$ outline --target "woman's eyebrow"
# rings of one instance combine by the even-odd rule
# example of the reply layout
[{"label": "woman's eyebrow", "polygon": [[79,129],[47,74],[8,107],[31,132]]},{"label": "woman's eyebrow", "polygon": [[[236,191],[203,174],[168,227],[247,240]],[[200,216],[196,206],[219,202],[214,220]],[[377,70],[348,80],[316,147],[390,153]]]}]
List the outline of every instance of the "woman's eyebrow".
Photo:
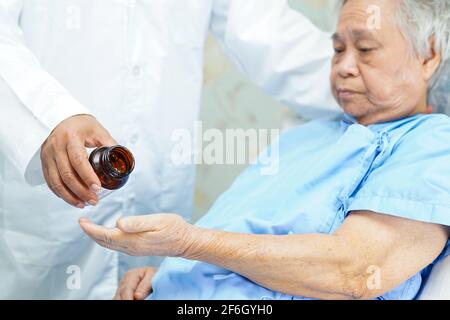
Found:
[{"label": "woman's eyebrow", "polygon": [[[360,40],[364,39],[369,40],[377,40],[375,33],[365,29],[352,29],[350,33],[355,40]],[[331,37],[332,41],[342,42],[342,36],[337,32],[335,32]]]},{"label": "woman's eyebrow", "polygon": [[367,39],[373,40],[377,40],[377,38],[374,33],[368,30],[364,29],[355,29],[351,31],[351,33],[352,37],[356,40]]},{"label": "woman's eyebrow", "polygon": [[342,42],[342,38],[341,35],[336,32],[337,33],[334,33],[331,37],[331,38],[333,41]]}]

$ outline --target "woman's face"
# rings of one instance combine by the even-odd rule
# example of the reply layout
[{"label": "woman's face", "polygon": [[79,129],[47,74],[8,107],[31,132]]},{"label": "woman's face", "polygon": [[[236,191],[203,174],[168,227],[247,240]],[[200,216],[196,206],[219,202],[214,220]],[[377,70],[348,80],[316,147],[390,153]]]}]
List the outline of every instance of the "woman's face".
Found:
[{"label": "woman's face", "polygon": [[331,83],[334,96],[345,112],[357,118],[358,122],[364,125],[389,121],[401,118],[417,113],[426,112],[426,103],[428,75],[424,67],[424,61],[412,54],[410,47],[394,20],[394,16],[398,0],[349,0],[342,9],[336,33],[332,36],[335,53],[332,63]]}]

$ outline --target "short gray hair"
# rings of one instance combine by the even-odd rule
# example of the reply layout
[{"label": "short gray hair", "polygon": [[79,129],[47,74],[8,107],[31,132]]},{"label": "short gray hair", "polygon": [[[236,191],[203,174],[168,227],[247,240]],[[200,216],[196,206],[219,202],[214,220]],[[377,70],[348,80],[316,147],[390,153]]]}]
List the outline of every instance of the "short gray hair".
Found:
[{"label": "short gray hair", "polygon": [[[442,72],[449,70],[444,66],[449,63],[450,57],[450,0],[396,0],[399,2],[398,9],[395,15],[401,31],[409,43],[416,54],[424,58],[429,57],[433,49],[436,52],[441,54],[442,60],[439,68],[433,76],[429,84],[429,90],[433,89],[441,79]],[[343,7],[348,0],[338,0],[339,10]],[[434,48],[431,47],[430,41],[433,37],[434,41]]]}]

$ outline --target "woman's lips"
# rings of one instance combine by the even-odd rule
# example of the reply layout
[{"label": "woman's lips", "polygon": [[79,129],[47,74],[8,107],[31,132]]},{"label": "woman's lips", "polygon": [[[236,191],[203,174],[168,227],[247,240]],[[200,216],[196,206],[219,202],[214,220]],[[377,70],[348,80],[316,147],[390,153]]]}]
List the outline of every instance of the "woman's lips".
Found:
[{"label": "woman's lips", "polygon": [[362,93],[353,90],[347,89],[338,89],[337,92],[339,99],[347,99],[351,98],[356,95],[360,95]]}]

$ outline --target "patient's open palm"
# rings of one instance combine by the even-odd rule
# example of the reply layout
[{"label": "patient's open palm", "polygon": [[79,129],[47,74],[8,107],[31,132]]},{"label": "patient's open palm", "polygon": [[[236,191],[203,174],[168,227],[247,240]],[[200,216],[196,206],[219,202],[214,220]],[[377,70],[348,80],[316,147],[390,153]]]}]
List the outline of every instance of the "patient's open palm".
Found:
[{"label": "patient's open palm", "polygon": [[174,214],[154,214],[150,215],[123,218],[117,221],[117,228],[110,229],[97,225],[84,218],[80,219],[80,225],[85,232],[95,241],[100,245],[107,248],[119,251],[134,256],[182,256],[183,254],[191,244],[191,225],[178,215]]}]

